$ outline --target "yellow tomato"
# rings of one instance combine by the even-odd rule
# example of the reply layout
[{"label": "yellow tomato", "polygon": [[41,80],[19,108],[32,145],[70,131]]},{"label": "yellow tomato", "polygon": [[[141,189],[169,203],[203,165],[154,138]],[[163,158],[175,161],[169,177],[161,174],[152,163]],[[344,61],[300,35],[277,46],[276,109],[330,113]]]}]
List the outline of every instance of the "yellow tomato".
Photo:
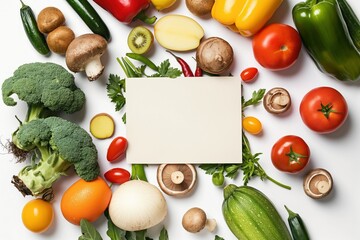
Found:
[{"label": "yellow tomato", "polygon": [[45,231],[49,228],[53,221],[54,217],[54,211],[52,206],[51,203],[41,199],[34,199],[25,204],[25,205],[22,211],[22,221],[26,228],[33,232],[39,233]]},{"label": "yellow tomato", "polygon": [[151,0],[152,3],[157,10],[160,11],[167,8],[171,7],[176,1],[177,0]]},{"label": "yellow tomato", "polygon": [[246,117],[244,117],[242,121],[243,129],[248,132],[255,135],[260,133],[262,130],[262,125],[260,121],[257,118],[250,116]]}]

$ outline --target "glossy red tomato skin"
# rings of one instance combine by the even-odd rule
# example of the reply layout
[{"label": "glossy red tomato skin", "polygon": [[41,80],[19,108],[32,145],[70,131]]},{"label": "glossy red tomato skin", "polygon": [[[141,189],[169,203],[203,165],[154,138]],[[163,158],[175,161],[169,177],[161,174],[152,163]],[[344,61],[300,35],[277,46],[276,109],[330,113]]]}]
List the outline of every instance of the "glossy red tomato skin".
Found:
[{"label": "glossy red tomato skin", "polygon": [[273,164],[278,170],[289,173],[297,173],[304,169],[309,162],[310,158],[310,149],[306,142],[300,137],[295,135],[286,135],[279,139],[273,146],[271,152],[271,159]]},{"label": "glossy red tomato skin", "polygon": [[113,162],[121,159],[125,156],[128,144],[128,142],[126,138],[120,136],[113,139],[108,148],[107,153],[107,159],[109,162]]},{"label": "glossy red tomato skin", "polygon": [[255,80],[255,79],[258,74],[258,69],[254,67],[250,67],[245,69],[241,72],[240,76],[242,80],[243,81],[247,83],[247,82],[251,82]]},{"label": "glossy red tomato skin", "polygon": [[254,57],[263,67],[274,71],[278,70],[282,70],[290,67],[295,63],[299,56],[302,44],[300,36],[298,32],[290,25],[277,23],[273,23],[265,27],[259,32],[254,36],[252,41]]},{"label": "glossy red tomato skin", "polygon": [[104,176],[106,180],[112,183],[119,184],[121,184],[126,182],[130,180],[131,174],[126,169],[120,168],[113,168],[104,173]]},{"label": "glossy red tomato skin", "polygon": [[[343,125],[348,115],[348,107],[347,103],[345,99],[341,93],[335,89],[330,87],[318,87],[309,91],[303,98],[300,104],[299,110],[302,119],[306,126],[312,130],[319,133],[329,133],[333,132]],[[327,106],[331,107],[328,117],[321,111],[318,110],[323,108],[321,106]]]}]

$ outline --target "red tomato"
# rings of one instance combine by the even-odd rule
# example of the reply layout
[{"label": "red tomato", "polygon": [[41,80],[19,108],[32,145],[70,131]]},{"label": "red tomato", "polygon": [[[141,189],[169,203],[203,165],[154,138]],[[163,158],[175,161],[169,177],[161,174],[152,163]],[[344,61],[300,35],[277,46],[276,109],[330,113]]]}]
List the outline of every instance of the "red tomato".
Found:
[{"label": "red tomato", "polygon": [[113,139],[108,148],[107,155],[107,160],[110,162],[112,162],[120,159],[124,157],[126,153],[126,151],[128,144],[127,139],[123,137],[117,137]]},{"label": "red tomato", "polygon": [[273,146],[271,152],[271,159],[273,164],[278,170],[291,173],[296,173],[302,170],[308,164],[310,156],[310,150],[306,142],[301,138],[297,136],[293,135],[288,135],[279,139]]},{"label": "red tomato", "polygon": [[130,180],[131,175],[126,169],[120,168],[115,168],[111,169],[106,172],[105,172],[104,176],[106,179],[107,180],[113,183],[120,184],[121,184]]},{"label": "red tomato", "polygon": [[298,32],[292,27],[288,25],[284,24],[275,23],[269,25],[265,27],[257,33],[254,37],[252,42],[253,48],[253,52],[256,60],[264,67],[271,70],[280,70],[285,69],[289,67],[294,64],[298,57],[301,49],[302,44],[300,36]]},{"label": "red tomato", "polygon": [[245,69],[241,72],[241,74],[240,75],[242,80],[245,82],[250,82],[254,80],[258,73],[258,69],[254,67],[250,67]]},{"label": "red tomato", "polygon": [[345,121],[347,117],[348,113],[348,107],[345,99],[340,92],[330,87],[319,87],[313,89],[306,94],[303,98],[300,104],[300,114],[302,119],[306,126],[307,126],[312,130],[319,133],[329,133],[334,131],[340,127]]}]

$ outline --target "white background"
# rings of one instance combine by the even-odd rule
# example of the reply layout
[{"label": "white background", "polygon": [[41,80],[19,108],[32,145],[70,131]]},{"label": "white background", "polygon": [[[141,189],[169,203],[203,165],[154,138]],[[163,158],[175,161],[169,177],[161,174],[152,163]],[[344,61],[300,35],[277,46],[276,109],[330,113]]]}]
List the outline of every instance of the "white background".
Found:
[{"label": "white background", "polygon": [[[331,79],[320,72],[303,49],[296,64],[286,71],[272,72],[262,68],[254,59],[251,47],[251,40],[231,32],[211,18],[199,18],[191,15],[186,8],[185,1],[178,0],[177,5],[165,12],[158,13],[151,9],[158,17],[168,13],[180,13],[191,16],[201,24],[205,31],[205,37],[218,36],[222,37],[230,43],[234,49],[235,59],[231,73],[237,76],[244,68],[252,66],[258,67],[260,72],[258,79],[254,83],[244,85],[244,94],[247,99],[255,89],[280,86],[286,88],[291,93],[293,104],[291,110],[283,116],[275,116],[267,113],[261,105],[246,110],[244,114],[257,116],[263,123],[263,134],[249,137],[253,152],[262,152],[261,165],[270,176],[293,187],[291,191],[280,188],[269,181],[251,180],[250,184],[265,193],[274,203],[284,220],[287,216],[284,204],[301,215],[308,228],[311,238],[317,240],[348,239],[346,240],[360,239],[358,228],[360,224],[359,209],[360,196],[358,184],[359,156],[360,110],[358,106],[360,101],[359,83],[346,83]],[[221,205],[223,200],[222,189],[212,185],[210,176],[198,168],[198,184],[192,195],[181,199],[166,196],[170,213],[164,223],[168,230],[170,239],[214,239],[214,234],[218,234],[228,240],[235,238],[228,229],[221,214]],[[21,212],[24,205],[31,197],[23,197],[10,183],[12,176],[22,168],[25,164],[16,164],[11,155],[6,153],[6,149],[1,149],[0,172],[1,193],[0,202],[0,214],[1,238],[9,240],[77,239],[80,234],[80,228],[69,223],[63,217],[59,208],[62,192],[76,179],[74,175],[64,177],[55,184],[56,196],[53,203],[56,213],[56,219],[47,233],[35,234],[26,230],[21,221]],[[106,88],[107,78],[110,73],[124,75],[115,59],[122,56],[129,51],[126,42],[126,37],[133,26],[141,24],[137,21],[129,25],[122,24],[90,0],[110,29],[112,36],[108,51],[103,57],[103,62],[107,66],[103,75],[97,82],[88,82],[83,74],[76,74],[76,84],[86,92],[87,102],[84,110],[68,118],[80,124],[87,130],[91,117],[100,112],[107,112],[116,119],[116,131],[115,136],[126,135],[121,119],[121,114],[114,111],[114,106],[107,97]],[[14,70],[21,64],[38,61],[49,61],[65,65],[63,56],[52,54],[48,57],[41,56],[31,46],[23,30],[19,14],[20,1],[1,1],[0,20],[2,30],[0,68],[0,77],[1,81],[11,76]],[[349,107],[349,116],[344,126],[333,134],[322,135],[312,132],[302,123],[298,110],[299,104],[304,94],[315,86],[330,86],[339,90],[347,100]],[[295,175],[286,174],[278,171],[273,167],[269,157],[270,149],[277,139],[288,134],[300,135],[312,149],[311,162],[302,173]],[[323,167],[332,173],[335,185],[332,194],[326,199],[320,201],[309,198],[303,191],[302,182],[304,173],[315,167]],[[191,234],[182,229],[181,220],[183,213],[188,209],[195,206],[203,208],[211,218],[218,220],[218,227],[215,233]],[[62,10],[67,20],[66,24],[78,35],[89,32],[88,28],[65,1],[49,0],[45,1],[25,0],[31,6],[36,14],[44,7],[55,6]],[[0,101],[1,120],[0,139],[4,144],[18,125],[15,115],[21,119],[25,117],[26,107],[24,103],[20,103],[15,107],[6,106]],[[108,163],[106,159],[106,149],[111,140],[94,140],[99,152],[99,161],[101,165],[102,173],[113,167],[123,167],[130,170],[130,166],[125,161],[114,164]],[[299,0],[284,1],[270,22],[286,23],[292,25],[291,9]],[[174,67],[178,67],[177,62],[157,43],[149,55],[157,64],[169,57]],[[101,217],[94,224],[107,240],[105,218]],[[146,170],[150,182],[157,185],[155,173],[157,166],[149,166]],[[195,68],[194,52],[178,53]],[[355,0],[348,1],[360,17],[360,3]],[[238,185],[242,184],[241,175],[233,182]],[[157,239],[157,228],[150,231]]]}]

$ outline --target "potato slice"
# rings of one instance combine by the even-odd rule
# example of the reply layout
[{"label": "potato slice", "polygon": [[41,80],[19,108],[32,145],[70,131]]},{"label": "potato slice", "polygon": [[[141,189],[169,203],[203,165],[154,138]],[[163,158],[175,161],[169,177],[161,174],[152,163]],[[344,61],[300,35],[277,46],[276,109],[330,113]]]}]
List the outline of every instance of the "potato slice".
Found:
[{"label": "potato slice", "polygon": [[200,24],[193,19],[183,15],[171,14],[165,16],[161,18],[155,23],[154,30],[154,34],[157,41],[161,46],[167,49],[177,51],[186,51],[196,49],[199,45],[201,40],[204,35],[204,31]]},{"label": "potato slice", "polygon": [[104,139],[112,137],[114,133],[115,129],[115,124],[113,119],[109,114],[105,113],[99,113],[92,118],[90,122],[90,131],[93,136],[98,139]]}]

